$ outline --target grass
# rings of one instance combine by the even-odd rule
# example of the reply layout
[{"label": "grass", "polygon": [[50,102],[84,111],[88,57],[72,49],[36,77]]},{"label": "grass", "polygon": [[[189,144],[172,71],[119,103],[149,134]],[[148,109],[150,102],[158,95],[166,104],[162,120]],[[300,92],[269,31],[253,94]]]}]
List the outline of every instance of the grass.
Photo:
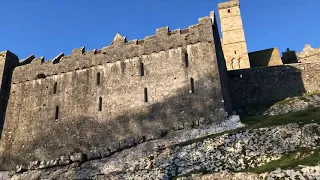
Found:
[{"label": "grass", "polygon": [[[292,123],[296,123],[302,126],[306,124],[312,123],[316,123],[320,124],[320,107],[314,107],[316,108],[311,108],[302,111],[279,115],[271,116],[259,116],[245,117],[241,118],[241,122],[247,126],[240,128],[228,131],[222,133],[205,136],[200,138],[194,139],[177,144],[174,145],[170,148],[174,148],[178,146],[184,146],[202,141],[209,138],[213,138],[225,134],[232,134],[240,132],[247,130],[268,127],[275,126],[284,125]],[[270,162],[258,167],[246,169],[239,172],[246,172],[259,173],[257,174],[274,171],[278,168],[285,169],[295,168],[299,165],[315,166],[320,164],[320,149],[313,150],[306,148],[300,148],[295,151],[283,155],[280,159]],[[177,179],[179,177],[188,177],[195,173],[209,173],[208,171],[201,169],[200,170],[196,170],[187,174],[173,178],[173,179]],[[310,94],[305,94],[300,98],[304,98],[307,96],[316,95],[320,95],[320,93],[308,93]],[[289,102],[291,99],[286,99],[283,103]]]},{"label": "grass", "polygon": [[320,108],[312,108],[298,112],[294,112],[286,114],[273,116],[261,116],[245,117],[241,119],[241,122],[248,126],[228,131],[221,133],[205,136],[200,138],[194,139],[173,145],[171,148],[174,148],[178,146],[184,146],[202,141],[209,138],[213,138],[224,134],[232,134],[240,132],[247,130],[260,128],[274,126],[283,125],[293,123],[297,123],[301,126],[305,124],[314,123],[319,123],[320,125]]},{"label": "grass", "polygon": [[284,100],[280,101],[274,104],[279,105],[283,105],[291,103],[294,99],[295,98],[297,98],[304,101],[308,101],[306,102],[311,101],[306,97],[315,96],[313,95],[320,96],[320,92],[306,92],[308,93],[304,93],[302,96],[290,97]]},{"label": "grass", "polygon": [[[312,108],[298,112],[294,112],[286,114],[273,116],[260,116],[246,117],[241,119],[241,122],[248,126],[216,134],[210,135],[180,143],[173,146],[170,148],[174,148],[178,146],[184,146],[202,141],[209,138],[213,138],[225,134],[232,134],[240,132],[247,130],[275,126],[284,125],[292,123],[296,123],[303,127],[304,124],[315,123],[320,124],[320,107],[316,108]],[[305,148],[300,148],[295,151],[287,154],[282,155],[280,159],[270,162],[258,167],[246,169],[239,172],[244,172],[261,173],[274,171],[278,168],[284,169],[295,168],[299,165],[303,165],[314,166],[320,164],[320,149],[313,150]],[[211,173],[205,170],[201,169],[200,170],[196,170],[184,175],[173,178],[173,179],[177,179],[179,177],[189,177],[193,174],[198,173]]]},{"label": "grass", "polygon": [[279,125],[283,125],[291,123],[297,123],[301,125],[307,124],[310,123],[320,123],[320,109],[319,107],[317,108],[312,108],[305,110],[297,112],[294,112],[286,114],[271,116],[260,116],[246,117],[242,118],[241,122],[249,126],[245,128],[247,128],[254,129],[263,127],[267,127]]},{"label": "grass", "polygon": [[286,169],[296,168],[299,165],[315,166],[319,164],[320,162],[320,149],[312,150],[305,148],[301,148],[297,150],[297,151],[286,154],[283,155],[280,159],[273,161],[272,161],[261,166],[244,170],[240,171],[243,172],[248,172],[262,174],[260,173],[270,172],[276,170],[277,168]]}]

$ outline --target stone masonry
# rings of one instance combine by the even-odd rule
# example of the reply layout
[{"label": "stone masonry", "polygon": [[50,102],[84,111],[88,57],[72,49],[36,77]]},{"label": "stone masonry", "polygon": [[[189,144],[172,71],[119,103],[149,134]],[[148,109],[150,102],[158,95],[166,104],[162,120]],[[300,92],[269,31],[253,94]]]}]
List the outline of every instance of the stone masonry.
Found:
[{"label": "stone masonry", "polygon": [[[155,35],[148,36],[143,39],[127,41],[126,38],[117,33],[110,46],[87,51],[83,47],[73,50],[71,55],[66,56],[62,53],[51,60],[45,61],[44,57],[37,58],[33,55],[21,60],[9,51],[0,52],[0,129],[1,133],[0,152],[0,171],[15,169],[18,163],[22,170],[29,162],[45,162],[50,159],[49,167],[55,163],[65,165],[82,157],[72,156],[74,160],[64,158],[76,154],[83,154],[101,158],[149,141],[163,139],[179,131],[195,130],[199,131],[209,127],[218,127],[231,122],[228,118],[235,112],[241,115],[248,115],[251,111],[265,106],[269,106],[288,97],[300,96],[307,92],[320,92],[320,82],[319,69],[320,51],[307,45],[301,53],[284,53],[283,62],[296,62],[296,64],[282,65],[278,51],[273,48],[251,54],[252,65],[250,65],[238,0],[234,0],[218,4],[223,38],[221,40],[214,12],[208,17],[200,18],[196,24],[184,29],[169,30],[169,26],[157,29]],[[92,153],[92,149],[103,149],[98,153]],[[295,56],[300,62],[292,61]]]},{"label": "stone masonry", "polygon": [[[155,35],[146,37],[142,40],[132,40],[127,42],[125,37],[117,34],[110,46],[97,50],[85,51],[84,47],[73,50],[71,55],[67,56],[60,54],[52,60],[45,61],[43,57],[36,58],[32,55],[19,62],[17,57],[7,51],[1,54],[7,55],[1,61],[2,84],[7,87],[1,88],[2,100],[4,105],[5,121],[1,140],[0,157],[0,170],[12,169],[17,164],[24,164],[30,161],[47,159],[51,159],[77,152],[86,153],[93,148],[108,147],[113,144],[122,146],[126,146],[130,142],[137,143],[164,136],[168,131],[177,129],[197,127],[204,122],[208,123],[219,124],[226,119],[228,114],[231,110],[226,71],[215,16],[199,18],[199,23],[186,29],[170,31],[168,27],[158,28]],[[14,65],[7,67],[10,63]]]},{"label": "stone masonry", "polygon": [[222,37],[222,45],[226,63],[228,70],[230,70],[250,68],[250,64],[249,59],[247,48],[242,21],[240,10],[240,5],[239,0],[234,0],[218,4],[219,13],[221,25]]}]

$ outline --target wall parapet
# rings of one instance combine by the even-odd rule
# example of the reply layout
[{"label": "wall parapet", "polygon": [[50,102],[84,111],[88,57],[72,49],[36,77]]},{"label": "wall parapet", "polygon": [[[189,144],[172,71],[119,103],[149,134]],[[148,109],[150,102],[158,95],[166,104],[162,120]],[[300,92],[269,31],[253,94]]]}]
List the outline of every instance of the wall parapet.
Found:
[{"label": "wall parapet", "polygon": [[304,48],[300,53],[296,53],[297,58],[298,62],[303,62],[301,63],[308,62],[320,61],[320,48],[312,48],[310,44],[306,44]]},{"label": "wall parapet", "polygon": [[[212,42],[213,40],[212,35],[212,21],[210,17],[206,17],[198,19],[198,24],[190,26],[186,29],[178,29],[170,31],[168,26],[166,27],[158,28],[155,35],[147,36],[144,39],[140,40],[135,39],[127,42],[125,37],[117,34],[114,40],[110,46],[103,47],[102,49],[96,50],[85,51],[85,47],[74,49],[69,57],[61,53],[51,60],[45,61],[44,57],[37,58],[33,55],[21,60],[18,66],[15,70],[12,80],[13,83],[19,83],[36,79],[38,74],[43,74],[47,76],[73,71],[79,69],[83,69],[108,63],[114,63],[123,60],[168,50],[180,47],[186,47],[187,45],[202,42]],[[208,31],[209,27],[211,30]]]}]

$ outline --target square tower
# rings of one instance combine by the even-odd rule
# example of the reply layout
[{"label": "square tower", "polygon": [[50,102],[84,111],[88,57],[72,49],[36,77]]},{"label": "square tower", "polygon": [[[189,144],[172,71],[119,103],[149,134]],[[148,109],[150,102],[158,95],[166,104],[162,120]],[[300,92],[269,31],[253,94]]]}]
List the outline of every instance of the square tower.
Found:
[{"label": "square tower", "polygon": [[227,69],[228,70],[241,69],[250,68],[250,64],[249,59],[247,48],[242,21],[240,10],[240,5],[239,0],[233,0],[227,2],[219,3],[218,6],[219,13],[221,26],[222,36],[222,46],[225,58]]}]

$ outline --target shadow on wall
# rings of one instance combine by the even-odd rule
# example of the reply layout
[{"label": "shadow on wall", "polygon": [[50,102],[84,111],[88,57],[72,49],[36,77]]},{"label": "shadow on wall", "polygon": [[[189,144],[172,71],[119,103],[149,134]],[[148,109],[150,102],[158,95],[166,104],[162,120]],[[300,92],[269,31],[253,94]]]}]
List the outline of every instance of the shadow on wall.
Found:
[{"label": "shadow on wall", "polygon": [[[215,76],[207,76],[194,82],[194,90],[190,91],[191,86],[187,86],[175,92],[172,96],[168,97],[161,102],[148,102],[145,107],[138,112],[127,112],[117,118],[108,120],[94,119],[94,117],[80,117],[76,119],[60,119],[57,121],[40,121],[46,124],[39,124],[35,122],[29,122],[28,130],[28,134],[22,134],[19,130],[19,126],[14,126],[14,122],[7,122],[16,128],[11,130],[14,134],[15,138],[10,140],[3,139],[3,144],[5,149],[0,167],[1,170],[13,169],[18,164],[25,164],[35,160],[51,160],[64,155],[70,155],[76,152],[81,152],[86,153],[95,148],[117,148],[121,145],[120,141],[126,139],[134,138],[143,140],[158,139],[165,135],[168,131],[186,128],[193,128],[199,126],[199,123],[219,123],[226,118],[220,85]],[[202,88],[207,86],[208,81],[214,82],[209,89]],[[204,119],[204,122],[199,122],[199,119]]]},{"label": "shadow on wall", "polygon": [[283,64],[278,50],[277,48],[269,48],[271,49],[267,49],[259,51],[249,53],[250,64],[252,68],[255,67],[261,67],[270,66],[281,65]]},{"label": "shadow on wall", "polygon": [[242,116],[255,115],[262,115],[264,111],[271,107],[275,103],[283,100],[289,97],[300,96],[306,92],[303,81],[302,76],[301,70],[295,67],[291,66],[274,66],[270,67],[265,67],[231,71],[228,72],[229,84],[231,91],[231,95],[233,99],[234,103],[234,107],[237,113]]},{"label": "shadow on wall", "polygon": [[[1,94],[2,100],[0,101],[1,105],[0,106],[0,110],[2,114],[0,114],[0,142],[2,137],[2,132],[4,125],[6,112],[9,98],[9,94],[11,87],[12,73],[14,69],[15,68],[8,70],[8,76],[5,78],[3,78],[3,82],[1,84]],[[1,154],[1,148],[0,150],[0,156]]]},{"label": "shadow on wall", "polygon": [[254,52],[248,53],[250,62],[250,66],[253,67],[263,67],[268,66],[270,61],[271,61],[273,51],[273,47],[272,49],[269,49],[261,51]]}]

